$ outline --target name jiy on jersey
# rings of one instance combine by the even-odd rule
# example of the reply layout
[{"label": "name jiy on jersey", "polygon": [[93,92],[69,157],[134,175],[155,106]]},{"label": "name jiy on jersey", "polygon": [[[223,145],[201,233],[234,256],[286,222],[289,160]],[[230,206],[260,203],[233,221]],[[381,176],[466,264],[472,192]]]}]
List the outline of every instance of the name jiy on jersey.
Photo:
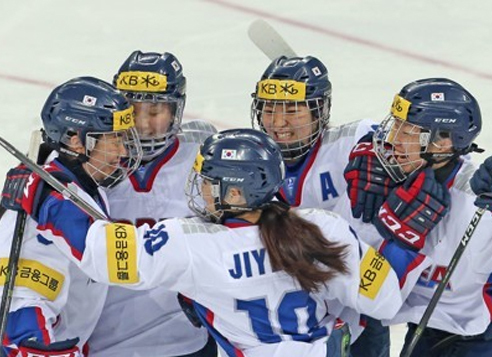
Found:
[{"label": "name jiy on jersey", "polygon": [[263,248],[259,249],[255,249],[232,254],[232,260],[230,255],[225,259],[232,264],[232,268],[227,266],[229,275],[234,279],[240,279],[244,277],[249,278],[255,276],[260,276],[266,274],[267,270],[270,273],[271,269],[268,262],[266,262],[266,250]]}]

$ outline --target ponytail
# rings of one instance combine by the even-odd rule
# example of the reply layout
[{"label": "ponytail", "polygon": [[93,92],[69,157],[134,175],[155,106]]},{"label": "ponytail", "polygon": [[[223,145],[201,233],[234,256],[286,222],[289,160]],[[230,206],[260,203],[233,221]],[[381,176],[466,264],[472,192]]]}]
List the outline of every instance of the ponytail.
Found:
[{"label": "ponytail", "polygon": [[263,208],[258,224],[262,241],[268,253],[273,270],[278,271],[282,270],[296,279],[304,290],[311,292],[318,291],[321,286],[339,274],[348,274],[348,269],[344,260],[346,253],[346,246],[333,243],[326,239],[318,226],[304,219],[294,212],[286,204],[279,202],[271,202]]}]

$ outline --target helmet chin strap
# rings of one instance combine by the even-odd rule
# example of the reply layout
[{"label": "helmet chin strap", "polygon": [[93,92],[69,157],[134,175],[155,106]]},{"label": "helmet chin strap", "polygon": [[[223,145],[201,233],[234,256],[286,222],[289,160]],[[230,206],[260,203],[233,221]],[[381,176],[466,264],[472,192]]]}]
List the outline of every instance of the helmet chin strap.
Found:
[{"label": "helmet chin strap", "polygon": [[84,154],[78,153],[70,149],[64,145],[58,144],[56,150],[63,154],[78,160],[79,162],[84,163],[88,161],[90,157]]},{"label": "helmet chin strap", "polygon": [[215,207],[216,211],[222,211],[222,214],[220,218],[219,223],[221,223],[225,220],[229,218],[234,218],[247,212],[250,212],[256,210],[253,208],[236,206],[228,204],[215,204]]},{"label": "helmet chin strap", "polygon": [[[426,167],[431,167],[435,164],[441,164],[439,163],[449,162],[461,156],[472,152],[483,153],[485,149],[479,148],[477,144],[473,143],[470,147],[461,150],[457,150],[451,153],[433,153],[425,152],[420,155],[422,159],[427,161]],[[421,147],[422,152],[426,148]]]},{"label": "helmet chin strap", "polygon": [[61,154],[63,154],[73,159],[77,159],[79,162],[84,163],[86,162],[90,159],[87,155],[71,150],[68,145],[60,143],[61,142],[56,142],[50,139],[44,130],[42,130],[43,140],[44,142],[48,144],[48,146],[54,150],[58,151]]},{"label": "helmet chin strap", "polygon": [[431,167],[436,164],[438,164],[448,162],[461,156],[461,154],[456,152],[452,153],[441,154],[435,153],[431,153],[425,152],[420,155],[420,157],[426,161],[424,168]]}]

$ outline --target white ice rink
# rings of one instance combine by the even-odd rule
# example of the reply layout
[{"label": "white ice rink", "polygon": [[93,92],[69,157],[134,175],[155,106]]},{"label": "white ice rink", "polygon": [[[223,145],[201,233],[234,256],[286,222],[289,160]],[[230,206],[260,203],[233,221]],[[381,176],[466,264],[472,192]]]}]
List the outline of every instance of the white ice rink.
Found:
[{"label": "white ice rink", "polygon": [[[327,64],[333,86],[332,121],[334,125],[367,117],[382,119],[387,114],[393,96],[406,82],[425,77],[448,77],[461,83],[475,95],[481,105],[484,124],[478,143],[488,150],[481,156],[474,156],[478,163],[492,152],[492,46],[492,1],[482,0],[303,0],[145,0],[139,1],[117,0],[72,0],[0,0],[0,135],[21,149],[27,150],[30,131],[40,126],[39,111],[53,86],[77,76],[90,75],[110,80],[122,61],[134,50],[174,52],[182,62],[188,81],[186,119],[199,118],[210,120],[220,128],[250,126],[249,114],[250,94],[269,61],[247,38],[247,27],[254,19],[263,18],[272,24],[300,55],[316,55]],[[7,153],[0,149],[0,178],[16,161]],[[393,335],[393,356],[397,356],[401,339],[401,329],[396,329]]]}]

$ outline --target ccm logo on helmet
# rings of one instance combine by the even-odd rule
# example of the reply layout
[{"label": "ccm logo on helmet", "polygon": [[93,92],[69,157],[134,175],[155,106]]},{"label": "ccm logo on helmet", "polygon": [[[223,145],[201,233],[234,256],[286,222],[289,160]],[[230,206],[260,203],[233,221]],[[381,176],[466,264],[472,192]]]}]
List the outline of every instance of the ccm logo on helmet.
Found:
[{"label": "ccm logo on helmet", "polygon": [[224,176],[223,181],[230,182],[244,182],[245,179],[244,178],[230,177],[225,177]]},{"label": "ccm logo on helmet", "polygon": [[435,118],[434,122],[435,121],[437,123],[456,123],[457,121],[457,119],[445,118]]},{"label": "ccm logo on helmet", "polygon": [[71,122],[78,125],[86,125],[87,122],[84,120],[79,119],[68,116],[67,115],[64,119],[69,122]]}]

